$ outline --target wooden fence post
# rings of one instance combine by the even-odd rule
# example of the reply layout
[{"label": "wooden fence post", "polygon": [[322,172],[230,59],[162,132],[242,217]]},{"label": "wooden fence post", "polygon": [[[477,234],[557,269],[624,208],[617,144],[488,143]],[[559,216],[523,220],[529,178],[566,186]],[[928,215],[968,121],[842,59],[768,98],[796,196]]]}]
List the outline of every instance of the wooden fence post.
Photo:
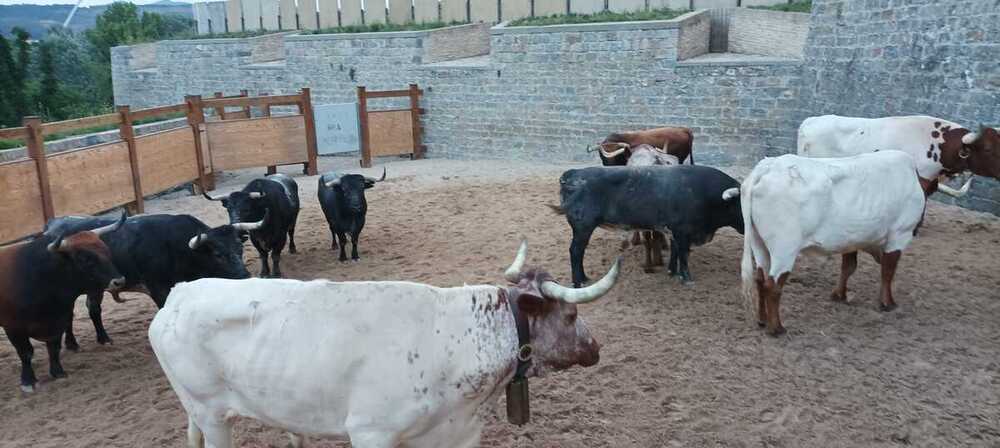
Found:
[{"label": "wooden fence post", "polygon": [[308,162],[304,168],[304,174],[311,175],[318,175],[318,166],[317,155],[318,153],[315,120],[311,100],[311,92],[310,88],[304,88],[301,90],[300,111],[304,118],[306,137]]},{"label": "wooden fence post", "polygon": [[210,191],[215,189],[214,182],[214,177],[212,173],[206,175],[205,170],[205,162],[203,154],[200,126],[204,123],[204,116],[202,108],[200,95],[186,95],[185,100],[188,106],[187,119],[193,133],[198,173],[198,185],[202,192]]},{"label": "wooden fence post", "polygon": [[[246,114],[246,118],[252,118],[252,114],[251,107],[248,103],[248,105],[244,106],[243,110]],[[248,97],[249,95],[248,90],[243,88],[240,92],[240,97]]]},{"label": "wooden fence post", "polygon": [[421,132],[420,115],[419,98],[420,92],[417,84],[409,84],[409,93],[411,112],[413,148],[413,159],[422,159],[424,155],[424,148],[421,142]]},{"label": "wooden fence post", "polygon": [[44,147],[44,140],[42,134],[42,119],[36,116],[23,117],[23,125],[26,129],[27,135],[26,144],[28,148],[28,155],[35,161],[41,195],[43,214],[46,221],[55,217],[47,167],[47,162]]},{"label": "wooden fence post", "polygon": [[[265,104],[262,108],[262,116],[266,118],[271,117],[271,104]],[[267,166],[266,175],[276,174],[276,166],[274,165]],[[265,92],[262,92],[258,95],[263,96],[269,96],[269,93]]]},{"label": "wooden fence post", "polygon": [[131,215],[144,213],[144,203],[140,176],[138,155],[137,153],[133,126],[130,109],[130,105],[118,106],[118,112],[121,117],[121,121],[119,125],[120,138],[126,143],[128,149],[135,200],[133,203],[125,205]]},{"label": "wooden fence post", "polygon": [[368,123],[367,104],[367,99],[366,88],[363,86],[357,86],[359,122],[361,143],[361,154],[362,152],[361,166],[367,168],[372,166]]},{"label": "wooden fence post", "polygon": [[[215,107],[215,111],[220,120],[225,120],[225,107]],[[214,98],[222,98],[224,97],[223,92],[215,92],[214,94]]]}]

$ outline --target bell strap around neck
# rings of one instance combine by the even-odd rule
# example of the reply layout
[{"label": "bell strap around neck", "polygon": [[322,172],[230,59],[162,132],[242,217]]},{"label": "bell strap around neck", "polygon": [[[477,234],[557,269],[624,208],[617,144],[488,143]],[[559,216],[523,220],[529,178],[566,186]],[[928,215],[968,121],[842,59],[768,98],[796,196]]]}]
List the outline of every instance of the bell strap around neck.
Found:
[{"label": "bell strap around neck", "polygon": [[518,348],[516,356],[517,360],[517,364],[513,379],[515,380],[524,378],[532,363],[533,348],[530,342],[530,337],[529,326],[527,318],[519,308],[516,300],[508,300],[509,305],[515,321],[518,340]]}]

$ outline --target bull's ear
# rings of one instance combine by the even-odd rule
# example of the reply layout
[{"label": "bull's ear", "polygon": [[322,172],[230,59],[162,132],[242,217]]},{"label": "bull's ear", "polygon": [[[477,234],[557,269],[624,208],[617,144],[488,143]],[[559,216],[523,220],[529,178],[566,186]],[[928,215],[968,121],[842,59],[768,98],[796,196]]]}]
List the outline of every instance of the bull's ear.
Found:
[{"label": "bull's ear", "polygon": [[369,189],[375,186],[375,184],[374,182],[368,181],[366,179],[364,188],[367,189]]},{"label": "bull's ear", "polygon": [[528,293],[521,293],[517,298],[517,304],[520,310],[529,315],[537,316],[545,312],[547,306],[547,302],[544,298],[534,294]]}]

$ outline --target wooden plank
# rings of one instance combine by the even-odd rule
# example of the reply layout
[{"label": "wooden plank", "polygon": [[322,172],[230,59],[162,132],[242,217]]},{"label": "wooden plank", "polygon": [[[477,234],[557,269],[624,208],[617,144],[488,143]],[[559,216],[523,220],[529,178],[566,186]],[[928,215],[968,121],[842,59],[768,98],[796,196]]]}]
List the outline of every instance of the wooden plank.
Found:
[{"label": "wooden plank", "polygon": [[147,196],[198,179],[197,162],[193,149],[194,145],[193,134],[188,128],[179,128],[135,137],[135,141],[137,154],[139,155],[139,170],[142,181],[142,194]]},{"label": "wooden plank", "polygon": [[361,151],[362,155],[361,164],[362,167],[371,167],[372,157],[370,147],[370,131],[368,121],[367,98],[367,91],[365,86],[357,86],[360,136],[361,142]]},{"label": "wooden plank", "polygon": [[439,20],[439,15],[438,0],[414,0],[414,22],[421,23],[435,22]]},{"label": "wooden plank", "polygon": [[470,16],[472,22],[477,22],[494,23],[498,22],[498,12],[499,0],[470,0]]},{"label": "wooden plank", "polygon": [[121,138],[127,145],[130,165],[130,171],[135,201],[132,207],[133,214],[139,214],[144,213],[144,206],[141,179],[139,169],[139,157],[136,150],[134,131],[129,106],[118,106],[118,111],[122,118],[119,130]]},{"label": "wooden plank", "polygon": [[107,210],[135,200],[127,143],[120,141],[52,155],[48,159],[53,204],[56,215],[81,214],[90,214]]},{"label": "wooden plank", "polygon": [[389,0],[389,15],[388,19],[391,23],[398,24],[408,23],[413,21],[412,14],[413,10],[412,5],[412,0]]},{"label": "wooden plank", "polygon": [[385,0],[364,0],[364,6],[365,24],[386,23],[386,4]]},{"label": "wooden plank", "polygon": [[259,30],[261,27],[261,4],[260,0],[242,0],[242,6],[244,25],[246,31],[250,31]]},{"label": "wooden plank", "polygon": [[442,22],[468,22],[467,7],[467,0],[441,0],[440,5]]},{"label": "wooden plank", "polygon": [[279,29],[286,30],[293,30],[298,29],[298,25],[296,22],[296,17],[297,13],[295,0],[279,0]]},{"label": "wooden plank", "polygon": [[340,20],[341,26],[362,25],[362,11],[361,0],[340,0]]},{"label": "wooden plank", "polygon": [[544,17],[554,15],[561,15],[567,13],[567,5],[566,0],[534,0],[534,5],[533,12],[535,17]]},{"label": "wooden plank", "polygon": [[25,127],[15,127],[13,128],[4,128],[0,129],[0,139],[16,139],[23,140],[27,139],[27,133]]},{"label": "wooden plank", "polygon": [[243,31],[242,26],[242,5],[240,0],[226,0],[226,19],[227,21],[225,31],[228,32],[238,32]]},{"label": "wooden plank", "polygon": [[5,242],[13,240],[41,231],[46,220],[41,204],[42,197],[36,169],[35,161],[31,159],[23,159],[0,165],[0,194],[0,220],[0,240]]},{"label": "wooden plank", "polygon": [[600,12],[605,10],[605,0],[570,0],[571,13],[578,14],[591,14]]},{"label": "wooden plank", "polygon": [[372,157],[391,155],[414,154],[414,135],[412,131],[412,111],[368,111],[368,121],[370,132],[370,150]]},{"label": "wooden plank", "polygon": [[131,117],[133,121],[137,121],[169,114],[186,112],[187,108],[187,104],[179,104],[164,106],[160,106],[152,108],[136,110],[131,112]]},{"label": "wooden plank", "polygon": [[[398,97],[410,97],[410,89],[402,89],[400,90],[373,91],[367,91],[366,95],[368,99],[375,98]],[[419,94],[423,94],[423,90],[419,90]]]},{"label": "wooden plank", "polygon": [[301,92],[302,100],[300,112],[304,118],[307,149],[308,164],[304,174],[311,175],[318,175],[318,147],[314,113],[311,101],[311,92],[310,88],[303,88]]},{"label": "wooden plank", "polygon": [[120,124],[121,116],[117,113],[101,115],[81,118],[56,122],[46,123],[42,124],[42,136],[51,135],[57,133],[98,126],[115,125]]},{"label": "wooden plank", "polygon": [[207,108],[224,107],[263,107],[267,105],[277,106],[280,105],[294,105],[298,103],[300,98],[299,94],[292,94],[288,95],[261,96],[251,97],[213,98],[201,100],[202,106]]},{"label": "wooden plank", "polygon": [[531,13],[531,0],[501,0],[501,13],[502,15],[501,20],[505,21],[509,21],[527,17],[530,17]]},{"label": "wooden plank", "polygon": [[212,163],[215,170],[228,170],[308,162],[308,156],[304,117],[299,115],[268,118],[262,118],[243,120],[233,120],[210,122],[205,124],[209,144]]},{"label": "wooden plank", "polygon": [[214,190],[214,177],[210,174],[206,174],[206,160],[205,156],[207,147],[207,154],[211,155],[211,150],[209,146],[204,144],[207,140],[202,138],[203,132],[203,125],[205,121],[201,101],[200,95],[188,95],[185,99],[188,106],[187,120],[192,133],[192,138],[195,143],[192,149],[195,154],[199,178],[198,183],[199,187],[203,192]]},{"label": "wooden plank", "polygon": [[39,117],[30,116],[23,119],[23,124],[28,130],[28,138],[26,142],[29,157],[35,160],[37,177],[41,194],[41,204],[44,216],[47,221],[55,216],[50,186],[49,171],[47,167],[47,160],[44,148],[44,141],[41,128],[42,122]]},{"label": "wooden plank", "polygon": [[317,7],[316,0],[300,0],[298,4],[299,24],[302,29],[312,30],[317,28]]},{"label": "wooden plank", "polygon": [[318,12],[319,20],[319,28],[323,29],[336,27],[339,25],[338,16],[339,7],[338,4],[338,0],[318,0],[319,14]]},{"label": "wooden plank", "polygon": [[261,10],[261,18],[262,28],[266,30],[278,30],[278,16],[280,13],[280,9],[279,0],[260,0]]},{"label": "wooden plank", "polygon": [[420,90],[417,84],[409,84],[410,98],[410,111],[412,142],[413,146],[412,150],[413,158],[418,159],[423,158],[423,152],[421,142],[420,112],[419,103]]}]

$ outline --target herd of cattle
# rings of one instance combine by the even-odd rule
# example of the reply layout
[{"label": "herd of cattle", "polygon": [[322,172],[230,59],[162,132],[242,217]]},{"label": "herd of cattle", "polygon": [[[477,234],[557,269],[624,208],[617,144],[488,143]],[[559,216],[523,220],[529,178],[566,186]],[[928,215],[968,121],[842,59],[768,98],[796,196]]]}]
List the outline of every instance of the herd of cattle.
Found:
[{"label": "herd of cattle", "polygon": [[[282,276],[280,262],[284,248],[297,253],[294,236],[300,205],[297,183],[281,173],[254,180],[241,190],[208,199],[222,203],[231,223],[213,228],[189,215],[143,215],[113,219],[69,216],[51,220],[37,239],[0,249],[0,324],[21,360],[21,389],[31,393],[36,383],[29,337],[46,342],[52,378],[65,377],[59,358],[64,335],[67,350],[79,349],[72,331],[73,304],[84,293],[99,343],[111,343],[100,317],[103,292],[144,291],[160,308],[149,329],[149,339],[162,368],[188,414],[189,446],[230,447],[233,416],[250,417],[289,431],[294,446],[301,446],[303,435],[348,436],[355,447],[432,446],[470,446],[478,443],[481,425],[475,412],[514,379],[599,362],[599,346],[577,314],[576,305],[596,300],[611,290],[619,275],[620,258],[605,276],[588,287],[582,261],[592,233],[599,227],[634,231],[633,243],[645,242],[647,271],[662,263],[660,249],[669,245],[668,273],[688,282],[690,248],[710,242],[718,228],[731,227],[744,236],[741,275],[743,292],[757,303],[758,321],[773,336],[784,332],[779,313],[781,291],[799,253],[808,250],[842,255],[841,276],[831,298],[846,301],[847,281],[856,268],[858,250],[871,254],[882,268],[881,310],[894,309],[891,283],[901,255],[922,222],[927,197],[937,190],[957,197],[967,192],[972,178],[958,191],[940,182],[963,172],[1000,179],[1000,133],[989,127],[971,130],[946,120],[924,116],[864,119],[828,115],[806,119],[799,128],[797,154],[763,159],[742,182],[714,168],[694,164],[692,131],[682,127],[611,134],[595,148],[604,166],[567,170],[560,178],[560,205],[550,207],[566,217],[573,234],[569,252],[573,287],[559,285],[544,269],[525,269],[527,246],[524,242],[504,276],[511,285],[440,288],[410,282],[342,282],[263,279]],[[347,236],[351,238],[351,260],[359,260],[357,244],[368,211],[364,191],[387,177],[377,179],[354,174],[327,173],[319,177],[318,198],[341,261],[346,261]],[[242,257],[246,238],[259,251],[262,279],[251,279]]]}]

